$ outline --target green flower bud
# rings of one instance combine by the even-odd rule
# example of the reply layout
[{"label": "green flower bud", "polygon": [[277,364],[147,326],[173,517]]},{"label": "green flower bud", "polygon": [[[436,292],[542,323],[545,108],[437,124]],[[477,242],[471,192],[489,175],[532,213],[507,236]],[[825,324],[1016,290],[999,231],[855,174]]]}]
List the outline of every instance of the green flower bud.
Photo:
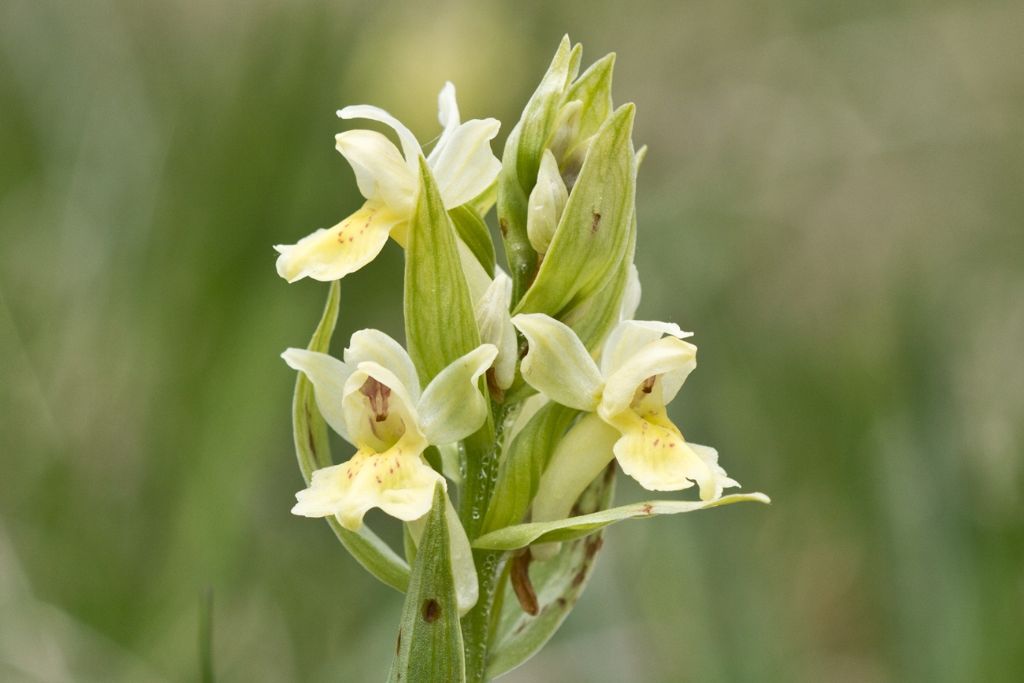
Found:
[{"label": "green flower bud", "polygon": [[527,230],[530,243],[539,255],[543,255],[547,251],[568,199],[568,191],[560,173],[556,159],[550,150],[545,150],[538,173],[537,182],[530,194],[527,218]]}]

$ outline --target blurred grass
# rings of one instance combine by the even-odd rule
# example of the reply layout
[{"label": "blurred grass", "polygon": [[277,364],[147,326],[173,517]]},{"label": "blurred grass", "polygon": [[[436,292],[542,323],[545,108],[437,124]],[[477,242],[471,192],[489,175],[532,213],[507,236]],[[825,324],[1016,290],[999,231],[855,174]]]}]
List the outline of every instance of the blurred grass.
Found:
[{"label": "blurred grass", "polygon": [[[586,60],[617,50],[616,99],[639,104],[637,142],[651,145],[639,189],[644,317],[675,320],[696,332],[702,363],[673,409],[689,438],[717,446],[731,475],[774,498],[773,507],[734,508],[612,529],[591,591],[550,648],[507,680],[623,681],[1014,681],[1024,675],[1019,625],[1024,609],[1024,368],[1019,358],[1024,331],[1024,60],[1019,59],[1024,10],[1012,2],[649,2],[629,6],[605,2],[444,3],[421,9],[402,3],[11,1],[0,5],[0,679],[14,681],[170,681],[196,676],[198,595],[208,585],[217,597],[214,659],[221,680],[378,680],[391,656],[401,597],[361,574],[324,527],[288,515],[298,476],[287,431],[292,377],[276,354],[309,336],[325,292],[313,282],[287,286],[274,275],[271,246],[335,222],[358,204],[350,172],[331,146],[340,105],[367,101],[387,107],[427,140],[436,133],[434,97],[446,78],[456,82],[464,115],[500,117],[508,131],[563,31],[584,43]],[[363,326],[400,334],[401,253],[391,245],[373,266],[344,282],[339,340]]]}]

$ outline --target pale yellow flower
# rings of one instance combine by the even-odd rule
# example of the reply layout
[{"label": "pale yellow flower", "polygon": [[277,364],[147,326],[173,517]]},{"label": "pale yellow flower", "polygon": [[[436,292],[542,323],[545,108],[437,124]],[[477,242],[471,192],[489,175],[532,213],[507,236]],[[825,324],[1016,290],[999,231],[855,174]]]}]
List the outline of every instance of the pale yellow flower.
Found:
[{"label": "pale yellow flower", "polygon": [[422,393],[414,365],[405,350],[389,336],[376,330],[363,330],[354,334],[342,361],[323,353],[291,348],[281,355],[291,367],[306,374],[312,382],[317,405],[326,422],[358,450],[348,462],[314,471],[309,488],[299,492],[292,513],[310,517],[335,516],[346,529],[358,530],[367,511],[375,507],[405,522],[419,519],[430,509],[436,483],[446,486],[444,478],[427,464],[421,455],[427,446],[449,444],[461,440],[481,426],[487,414],[486,400],[478,389],[478,379],[492,364],[498,350],[487,343],[453,362],[435,377]]},{"label": "pale yellow flower", "polygon": [[[337,280],[363,267],[377,256],[390,236],[402,244],[419,192],[418,160],[423,153],[415,137],[406,126],[382,109],[367,105],[354,105],[337,112],[342,119],[366,119],[378,121],[392,128],[399,138],[401,151],[383,134],[369,130],[351,130],[336,135],[336,147],[353,168],[358,187],[366,202],[354,213],[333,227],[318,230],[292,245],[278,245],[277,272],[290,283],[305,277],[323,281]],[[426,159],[436,181],[445,209],[452,209],[474,199],[491,185],[501,168],[501,162],[491,153],[490,142],[499,130],[500,122],[491,118],[460,121],[454,86],[447,82],[439,96],[439,120],[444,129],[440,137]]]},{"label": "pale yellow flower", "polygon": [[[651,321],[622,321],[603,344],[600,368],[570,327],[544,314],[522,314],[513,317],[513,323],[527,338],[530,349],[520,365],[524,379],[551,400],[576,409],[593,413],[606,425],[619,433],[611,450],[623,471],[649,490],[665,491],[685,489],[697,484],[702,501],[720,498],[724,488],[738,486],[718,464],[718,454],[714,449],[687,442],[679,429],[667,416],[666,405],[677,395],[688,374],[696,367],[696,347],[683,339],[691,335],[674,324]],[[604,428],[586,418],[579,425],[579,433],[593,432],[591,440],[603,438]],[[572,468],[572,457],[559,460],[559,467]]]}]

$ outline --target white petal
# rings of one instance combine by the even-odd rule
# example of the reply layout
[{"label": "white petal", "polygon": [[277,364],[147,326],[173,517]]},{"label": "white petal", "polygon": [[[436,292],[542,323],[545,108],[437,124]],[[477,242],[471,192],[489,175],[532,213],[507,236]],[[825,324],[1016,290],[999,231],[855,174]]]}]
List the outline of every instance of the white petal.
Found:
[{"label": "white petal", "polygon": [[460,117],[456,97],[455,86],[450,82],[446,82],[439,94],[438,101],[439,121],[443,129],[442,133],[427,159],[429,165],[433,166],[444,147],[448,144],[454,132],[460,125]]},{"label": "white petal", "polygon": [[468,537],[449,498],[446,496],[445,517],[448,529],[450,552],[450,560],[456,597],[457,606],[460,616],[465,615],[477,602],[479,595],[479,582]]},{"label": "white petal", "polygon": [[490,147],[490,141],[496,136],[501,124],[495,119],[474,119],[460,125],[440,149],[431,167],[446,209],[451,209],[466,203],[486,190],[501,170],[501,163],[494,155]]},{"label": "white petal", "polygon": [[349,439],[342,403],[345,384],[354,368],[327,354],[296,348],[288,348],[281,356],[291,368],[304,373],[313,385],[315,398],[319,411],[328,425],[347,440]]},{"label": "white petal", "polygon": [[560,404],[581,410],[592,411],[598,403],[603,381],[596,365],[584,346],[571,328],[545,314],[521,314],[513,317],[512,322],[527,338],[529,349],[521,364],[522,377],[532,386]]},{"label": "white petal", "polygon": [[682,339],[692,336],[693,332],[684,332],[677,324],[657,321],[642,321],[627,319],[619,323],[609,335],[603,347],[601,355],[601,368],[603,376],[609,376],[645,345],[660,338],[666,334]]},{"label": "white petal", "polygon": [[392,229],[404,220],[379,201],[368,201],[357,211],[338,224],[330,228],[318,230],[292,245],[278,245],[274,247],[280,254],[276,263],[278,274],[290,283],[306,277],[321,281],[334,281],[358,270],[374,259],[383,248]]},{"label": "white petal", "polygon": [[339,110],[336,114],[343,119],[355,119],[359,118],[378,121],[392,128],[398,135],[407,165],[412,172],[418,176],[418,159],[421,153],[421,149],[415,137],[407,127],[383,109],[370,105],[352,105]]},{"label": "white petal", "polygon": [[367,199],[381,201],[397,213],[408,216],[412,213],[418,189],[418,178],[412,173],[399,151],[389,139],[377,131],[361,130],[352,130],[336,135],[336,147],[353,168],[361,194]]},{"label": "white petal", "polygon": [[507,389],[514,380],[516,363],[518,359],[517,339],[509,311],[512,293],[512,282],[509,276],[499,270],[496,274],[495,278],[477,303],[475,309],[476,320],[482,341],[497,346],[498,355],[494,365],[494,378],[498,388]]},{"label": "white petal", "polygon": [[354,333],[343,353],[344,361],[354,368],[364,361],[372,361],[391,371],[405,387],[414,402],[419,400],[420,390],[418,376],[415,366],[407,351],[393,338],[381,331],[373,329],[363,329]]},{"label": "white petal", "polygon": [[459,126],[460,122],[460,116],[456,96],[456,90],[454,84],[449,81],[445,83],[440,92],[438,98],[439,122],[445,130],[453,130]]},{"label": "white petal", "polygon": [[[686,375],[696,366],[696,347],[689,343],[673,337],[667,337],[648,343],[623,363],[607,378],[598,412],[606,419],[610,419],[629,408],[639,388],[648,378],[672,373],[672,382],[678,381],[678,385],[673,387],[676,392]],[[663,384],[668,385],[668,378],[663,378]],[[662,400],[667,403],[668,397]]]},{"label": "white petal", "polygon": [[460,237],[456,236],[456,244],[462,268],[470,294],[471,301],[476,307],[491,283],[491,279],[477,258]]},{"label": "white petal", "polygon": [[461,440],[478,429],[485,420],[487,412],[487,400],[482,394],[479,387],[479,379],[492,364],[498,352],[493,344],[483,344],[474,350],[457,359],[439,373],[425,389],[418,405],[419,421],[420,428],[431,444],[444,444]]},{"label": "white petal", "polygon": [[641,300],[642,290],[638,272],[635,264],[630,264],[628,278],[621,305],[620,314],[620,320],[632,320],[635,316]]}]

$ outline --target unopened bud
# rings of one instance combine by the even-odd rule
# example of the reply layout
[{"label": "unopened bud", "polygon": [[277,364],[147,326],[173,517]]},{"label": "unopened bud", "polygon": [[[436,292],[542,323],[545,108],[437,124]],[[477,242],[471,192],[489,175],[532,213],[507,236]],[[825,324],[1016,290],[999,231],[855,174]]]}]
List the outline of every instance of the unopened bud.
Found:
[{"label": "unopened bud", "polygon": [[542,157],[536,184],[530,194],[529,198],[527,220],[527,232],[531,246],[542,256],[548,249],[568,199],[568,191],[561,177],[556,159],[550,150],[545,150]]},{"label": "unopened bud", "polygon": [[497,387],[503,390],[510,387],[515,377],[516,364],[518,359],[518,350],[515,330],[512,324],[509,311],[512,293],[512,283],[510,277],[499,269],[494,279],[476,305],[475,313],[481,341],[492,344],[498,349],[498,354],[493,366],[494,380]]}]

